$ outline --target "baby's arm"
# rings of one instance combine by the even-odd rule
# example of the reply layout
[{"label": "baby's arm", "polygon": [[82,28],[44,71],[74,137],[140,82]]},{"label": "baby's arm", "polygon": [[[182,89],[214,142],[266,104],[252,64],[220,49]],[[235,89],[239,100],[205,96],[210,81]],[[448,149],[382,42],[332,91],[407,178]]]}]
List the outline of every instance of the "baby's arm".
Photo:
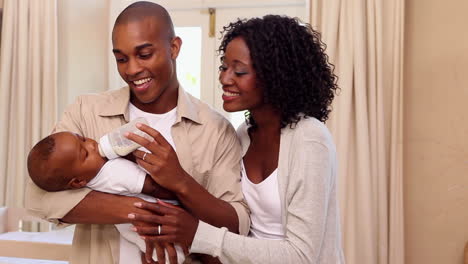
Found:
[{"label": "baby's arm", "polygon": [[158,184],[152,179],[150,175],[147,174],[145,180],[142,191],[142,193],[156,198],[172,200],[176,200],[177,196],[172,192],[166,189]]},{"label": "baby's arm", "polygon": [[[152,179],[150,175],[147,174],[145,179],[143,188],[141,193],[157,198],[164,199],[172,200],[176,200],[177,196],[172,192],[166,189],[158,184]],[[135,157],[132,152],[126,156],[122,157],[123,158],[130,161],[136,163],[136,161]]]},{"label": "baby's arm", "polygon": [[118,158],[106,162],[94,179],[88,183],[88,187],[95,190],[108,193],[133,196],[141,193],[156,198],[167,200],[175,200],[178,198],[173,193],[162,187],[158,184],[137,164],[126,159]]}]

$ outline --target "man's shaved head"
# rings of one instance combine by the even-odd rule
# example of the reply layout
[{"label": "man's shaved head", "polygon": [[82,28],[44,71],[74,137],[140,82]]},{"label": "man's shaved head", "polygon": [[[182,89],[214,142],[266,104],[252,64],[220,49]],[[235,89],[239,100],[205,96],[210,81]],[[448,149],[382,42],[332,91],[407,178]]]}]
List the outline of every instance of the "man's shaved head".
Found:
[{"label": "man's shaved head", "polygon": [[175,36],[172,20],[166,9],[158,4],[152,2],[144,1],[140,1],[132,4],[127,7],[120,13],[115,22],[114,26],[114,30],[118,25],[122,24],[126,24],[130,22],[140,21],[149,17],[151,17],[162,23],[161,27],[166,29],[170,40]]}]

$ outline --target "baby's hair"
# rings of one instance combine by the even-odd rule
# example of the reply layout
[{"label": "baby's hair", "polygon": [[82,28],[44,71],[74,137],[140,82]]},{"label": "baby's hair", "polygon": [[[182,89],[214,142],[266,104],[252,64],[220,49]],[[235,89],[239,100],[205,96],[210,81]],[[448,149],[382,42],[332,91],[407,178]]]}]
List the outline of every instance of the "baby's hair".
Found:
[{"label": "baby's hair", "polygon": [[61,169],[48,169],[48,163],[51,155],[55,150],[55,139],[53,135],[50,135],[38,142],[31,150],[28,156],[27,164],[28,170],[30,177],[35,184],[42,189],[51,192],[60,191],[65,189],[68,181],[65,177],[58,177]]},{"label": "baby's hair", "polygon": [[31,153],[33,152],[37,152],[38,156],[41,160],[48,160],[50,156],[53,152],[55,148],[55,138],[50,135],[40,141],[35,145],[31,151]]}]

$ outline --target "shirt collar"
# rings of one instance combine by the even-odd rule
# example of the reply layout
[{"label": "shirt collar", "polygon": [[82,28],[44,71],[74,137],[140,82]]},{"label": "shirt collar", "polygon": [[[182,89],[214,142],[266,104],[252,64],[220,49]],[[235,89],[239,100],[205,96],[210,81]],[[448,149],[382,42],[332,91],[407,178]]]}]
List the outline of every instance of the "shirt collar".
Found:
[{"label": "shirt collar", "polygon": [[[130,90],[128,86],[121,89],[109,92],[108,96],[106,98],[105,102],[97,106],[99,111],[97,111],[99,116],[114,116],[123,115],[125,121],[129,122],[129,115],[128,106],[130,98]],[[181,122],[182,118],[186,118],[195,122],[199,124],[202,124],[201,120],[199,116],[198,105],[194,102],[194,98],[186,92],[184,90],[181,86],[179,86],[178,93],[177,112],[177,116],[176,123]]]},{"label": "shirt collar", "polygon": [[195,102],[195,98],[188,93],[180,86],[179,87],[178,91],[177,114],[177,118],[176,123],[181,122],[182,118],[183,117],[193,121],[194,122],[200,124],[202,124],[201,120],[199,116],[199,111],[197,102]]},{"label": "shirt collar", "polygon": [[124,116],[125,121],[129,122],[128,104],[130,97],[130,91],[128,86],[127,86],[120,89],[116,90],[109,91],[105,93],[104,101],[100,104],[96,106],[97,108],[97,112],[99,116],[108,117],[122,115]]}]

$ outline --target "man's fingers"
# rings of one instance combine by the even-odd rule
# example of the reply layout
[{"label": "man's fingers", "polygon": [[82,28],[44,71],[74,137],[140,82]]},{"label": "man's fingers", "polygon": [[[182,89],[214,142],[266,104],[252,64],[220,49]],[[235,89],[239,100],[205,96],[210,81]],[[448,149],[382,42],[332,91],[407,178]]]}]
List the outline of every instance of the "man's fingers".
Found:
[{"label": "man's fingers", "polygon": [[[165,256],[164,247],[163,247],[158,243],[154,243],[158,260],[158,264],[165,264]],[[144,240],[147,241],[147,239]]]},{"label": "man's fingers", "polygon": [[[166,151],[159,147],[154,147],[154,145],[153,144],[151,152],[142,151],[140,150],[136,150],[132,152],[136,159],[140,159],[143,160],[143,157],[145,161],[150,157],[152,156],[152,160],[157,161],[159,160],[158,157],[161,157],[165,155]],[[146,152],[146,156],[145,154]]]},{"label": "man's fingers", "polygon": [[147,242],[145,241],[146,248],[145,253],[145,258],[147,263],[153,263],[152,257],[154,250],[154,244],[151,242]]},{"label": "man's fingers", "polygon": [[173,244],[168,243],[164,243],[166,251],[167,251],[169,262],[171,264],[177,264],[177,253]]},{"label": "man's fingers", "polygon": [[136,231],[139,235],[146,236],[157,236],[161,235],[172,234],[176,231],[174,227],[166,225],[159,225],[155,226],[150,226],[152,227],[144,226],[135,226]]},{"label": "man's fingers", "polygon": [[151,236],[141,236],[146,240],[144,241],[153,242],[156,244],[159,243],[177,243],[176,236],[172,234],[167,234],[169,235]]},{"label": "man's fingers", "polygon": [[135,150],[134,152],[133,150],[133,155],[138,159],[140,159],[146,161],[148,160],[150,154],[152,154],[152,153],[144,151],[139,150]]},{"label": "man's fingers", "polygon": [[[157,213],[159,215],[172,215],[176,214],[183,209],[182,209],[178,207],[168,207],[165,202],[158,200],[158,202],[156,203],[143,202],[134,204],[138,207],[138,208],[143,209]],[[169,222],[164,222],[166,223],[160,223],[162,224],[166,224]]]},{"label": "man's fingers", "polygon": [[154,178],[157,176],[153,176],[159,171],[160,167],[157,161],[153,164],[147,163],[149,162],[144,161],[141,159],[137,159],[136,161],[138,165],[139,165],[145,169],[153,179],[154,180],[157,182],[157,178]]},{"label": "man's fingers", "polygon": [[170,145],[160,132],[144,124],[140,123],[136,124],[137,128],[146,133],[152,137],[153,137],[156,142],[161,145],[166,147]]},{"label": "man's fingers", "polygon": [[[166,144],[170,143],[167,143],[163,145],[159,144],[158,141],[154,140],[149,140],[134,133],[126,133],[125,135],[128,139],[137,143],[145,148],[150,151],[150,152],[160,156],[164,153],[167,152],[167,148]],[[142,158],[143,154],[142,156],[139,158]]]},{"label": "man's fingers", "polygon": [[[133,221],[143,222],[147,223],[156,224],[170,224],[169,220],[159,215],[155,215],[139,214],[135,214],[134,212],[133,216],[129,216],[129,218]],[[154,212],[158,214],[160,214],[156,211],[152,211]]]},{"label": "man's fingers", "polygon": [[145,253],[141,252],[140,257],[141,255],[141,263],[144,264],[159,264],[153,260],[152,259],[149,263],[146,259]]},{"label": "man's fingers", "polygon": [[157,142],[149,140],[134,133],[128,132],[125,135],[128,139],[133,141],[137,143],[142,146],[146,147],[150,145],[152,143],[158,144]]},{"label": "man's fingers", "polygon": [[140,235],[151,235],[153,236],[158,235],[160,234],[158,230],[159,225],[156,227],[134,227],[136,228],[136,232]]},{"label": "man's fingers", "polygon": [[181,247],[183,251],[185,256],[189,255],[189,250],[187,246],[183,245],[181,245]]}]

